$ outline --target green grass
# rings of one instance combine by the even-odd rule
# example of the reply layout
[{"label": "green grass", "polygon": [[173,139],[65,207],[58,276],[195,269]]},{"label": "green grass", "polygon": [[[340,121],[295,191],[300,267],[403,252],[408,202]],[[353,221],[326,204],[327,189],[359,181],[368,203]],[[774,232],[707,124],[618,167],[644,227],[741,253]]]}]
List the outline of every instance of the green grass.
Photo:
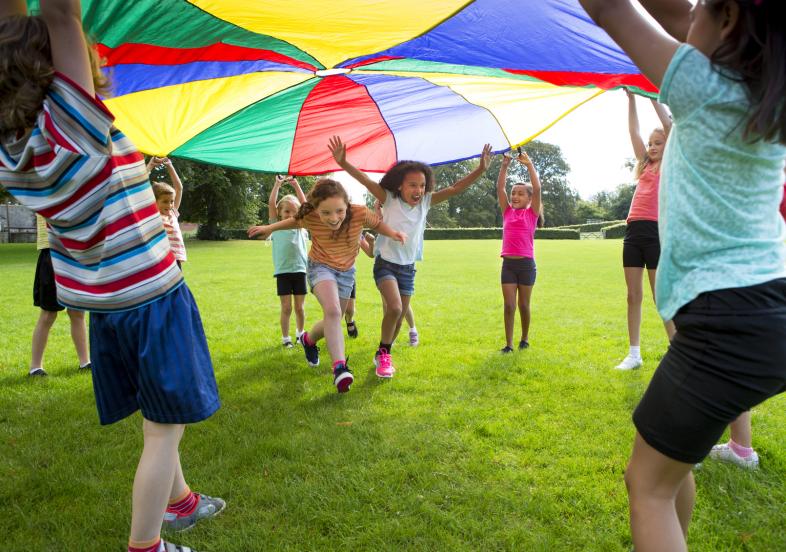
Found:
[{"label": "green grass", "polygon": [[[380,310],[369,258],[358,259],[358,338],[346,347],[357,378],[350,394],[340,397],[333,389],[327,361],[317,369],[306,366],[299,348],[289,352],[279,347],[278,308],[269,250],[261,242],[188,243],[187,280],[200,305],[224,406],[214,417],[187,430],[181,447],[184,470],[192,488],[227,499],[227,511],[176,540],[202,551],[291,550],[629,550],[630,542],[623,475],[634,433],[630,415],[668,344],[650,298],[646,298],[643,331],[644,369],[624,374],[611,369],[626,352],[625,294],[619,241],[538,241],[538,282],[533,295],[532,348],[503,358],[502,302],[499,287],[499,241],[430,241],[419,267],[414,305],[422,346],[394,348],[398,373],[392,381],[378,382],[370,361],[379,336]],[[124,550],[130,518],[130,491],[142,441],[139,414],[106,428],[98,425],[89,374],[79,374],[64,315],[55,325],[46,355],[47,379],[27,380],[30,335],[37,316],[30,297],[36,254],[32,246],[0,246],[0,528],[5,550]],[[762,459],[762,469],[754,473],[707,461],[697,474],[698,500],[689,540],[692,550],[785,550],[786,460],[786,402],[782,395],[753,410],[754,443]],[[313,322],[321,313],[314,297],[308,297],[306,318]]]}]

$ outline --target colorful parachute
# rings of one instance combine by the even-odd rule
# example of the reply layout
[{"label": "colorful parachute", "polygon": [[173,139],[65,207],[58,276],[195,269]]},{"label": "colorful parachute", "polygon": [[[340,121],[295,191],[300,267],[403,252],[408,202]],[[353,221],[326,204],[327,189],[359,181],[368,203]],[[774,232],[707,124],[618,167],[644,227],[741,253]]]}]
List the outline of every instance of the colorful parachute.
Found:
[{"label": "colorful parachute", "polygon": [[625,84],[651,94],[655,89],[610,38],[590,21],[576,0],[541,0],[516,3],[504,0],[305,0],[298,2],[278,0],[82,0],[85,29],[97,43],[114,81],[114,96],[107,101],[120,127],[146,153],[181,157],[239,168],[293,174],[317,174],[337,170],[326,146],[329,137],[336,133],[348,144],[349,160],[363,170],[384,171],[398,159],[415,159],[435,164],[476,156],[487,141],[497,152],[530,140],[568,112],[607,89]]}]

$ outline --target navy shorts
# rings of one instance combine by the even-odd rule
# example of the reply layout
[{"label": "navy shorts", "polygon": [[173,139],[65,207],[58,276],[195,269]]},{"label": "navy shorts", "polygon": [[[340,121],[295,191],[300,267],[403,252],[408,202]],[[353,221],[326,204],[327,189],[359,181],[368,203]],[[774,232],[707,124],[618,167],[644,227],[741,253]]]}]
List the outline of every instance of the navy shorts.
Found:
[{"label": "navy shorts", "polygon": [[57,302],[57,296],[54,271],[49,247],[39,251],[34,279],[33,294],[33,304],[45,311],[57,312],[66,309]]},{"label": "navy shorts", "polygon": [[636,220],[627,224],[623,244],[623,267],[646,268],[650,270],[657,269],[660,253],[660,247],[658,225],[658,221]]},{"label": "navy shorts", "polygon": [[297,273],[284,273],[275,275],[277,282],[277,296],[300,295],[307,295],[306,273],[299,272]]},{"label": "navy shorts", "polygon": [[536,278],[536,265],[534,259],[530,258],[521,258],[517,259],[511,258],[503,258],[501,273],[501,284],[513,284],[527,286],[534,286]]},{"label": "navy shorts", "polygon": [[698,463],[707,455],[727,426],[741,414],[767,399],[786,390],[786,279],[779,279],[751,287],[725,289],[703,293],[679,310],[674,319],[677,332],[633,415],[633,421],[639,433],[648,444],[663,454],[680,462]]},{"label": "navy shorts", "polygon": [[373,270],[374,279],[378,287],[383,280],[396,280],[400,295],[410,296],[414,295],[414,282],[416,271],[415,264],[403,265],[389,262],[378,256],[375,259]]},{"label": "navy shorts", "polygon": [[93,385],[101,424],[110,424],[120,420],[140,409],[145,419],[158,423],[177,424],[193,423],[206,419],[220,407],[220,403],[210,355],[197,306],[189,289],[184,283],[167,295],[146,305],[128,311],[112,313],[90,313],[90,345]]}]

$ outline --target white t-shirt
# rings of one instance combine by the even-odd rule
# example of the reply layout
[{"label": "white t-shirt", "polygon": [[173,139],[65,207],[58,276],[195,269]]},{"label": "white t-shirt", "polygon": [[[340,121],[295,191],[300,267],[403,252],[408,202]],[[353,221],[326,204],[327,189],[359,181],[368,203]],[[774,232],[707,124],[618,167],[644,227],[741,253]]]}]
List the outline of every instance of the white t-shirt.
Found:
[{"label": "white t-shirt", "polygon": [[376,241],[374,254],[389,262],[402,265],[414,264],[422,254],[423,237],[427,215],[431,205],[431,193],[425,194],[415,207],[409,205],[399,197],[395,197],[392,192],[387,191],[387,198],[383,205],[383,221],[394,230],[401,231],[407,235],[407,243],[403,244],[380,234]]}]

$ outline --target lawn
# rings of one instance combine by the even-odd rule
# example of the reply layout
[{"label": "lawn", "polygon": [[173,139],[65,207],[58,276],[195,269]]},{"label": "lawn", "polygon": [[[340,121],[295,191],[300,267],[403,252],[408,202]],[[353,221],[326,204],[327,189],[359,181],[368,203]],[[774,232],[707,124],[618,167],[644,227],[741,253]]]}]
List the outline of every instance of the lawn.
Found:
[{"label": "lawn", "polygon": [[[428,241],[419,267],[413,304],[421,337],[420,347],[394,346],[395,379],[379,382],[370,364],[379,336],[380,308],[367,257],[358,259],[358,339],[346,344],[356,381],[349,395],[336,395],[326,361],[318,368],[307,367],[300,349],[281,348],[270,248],[259,242],[188,243],[187,280],[201,309],[224,406],[214,417],[187,430],[180,450],[186,477],[194,489],[228,500],[223,515],[173,539],[203,552],[273,550],[630,550],[624,472],[634,433],[630,416],[668,343],[650,297],[646,300],[642,337],[644,368],[624,374],[611,369],[626,354],[625,298],[620,241],[537,241],[538,281],[533,294],[531,349],[502,357],[497,351],[504,345],[497,241]],[[140,414],[108,427],[99,427],[89,374],[78,373],[65,315],[55,324],[46,355],[47,379],[27,379],[30,335],[37,316],[30,299],[36,253],[33,245],[0,245],[0,530],[6,551],[123,551],[130,520],[130,490],[142,442]],[[754,444],[761,456],[762,468],[754,473],[708,461],[697,473],[698,500],[689,539],[691,550],[786,550],[786,398],[780,396],[753,410]],[[307,298],[307,319],[313,322],[321,314],[314,297]]]}]

